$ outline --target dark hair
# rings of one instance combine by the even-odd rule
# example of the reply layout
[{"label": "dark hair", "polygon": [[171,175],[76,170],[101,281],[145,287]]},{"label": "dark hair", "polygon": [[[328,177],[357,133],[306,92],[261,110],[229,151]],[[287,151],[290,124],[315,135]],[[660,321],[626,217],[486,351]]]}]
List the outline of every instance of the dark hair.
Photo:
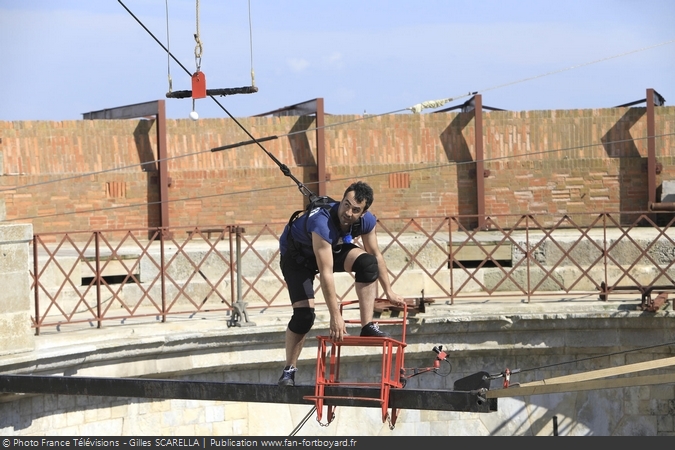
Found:
[{"label": "dark hair", "polygon": [[353,191],[355,200],[360,203],[365,200],[366,203],[364,211],[369,209],[374,200],[374,196],[372,188],[366,183],[361,181],[353,183],[346,189],[344,193],[343,198],[351,191]]}]

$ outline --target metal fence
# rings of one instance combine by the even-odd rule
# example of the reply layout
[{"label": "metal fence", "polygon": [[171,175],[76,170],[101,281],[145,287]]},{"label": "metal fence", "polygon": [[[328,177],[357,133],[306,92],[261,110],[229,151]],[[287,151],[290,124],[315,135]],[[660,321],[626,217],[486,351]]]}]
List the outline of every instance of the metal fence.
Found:
[{"label": "metal fence", "polygon": [[[378,219],[378,238],[394,290],[407,297],[445,298],[449,304],[469,298],[518,296],[529,302],[534,297],[570,294],[591,294],[603,299],[618,291],[639,293],[646,302],[654,291],[673,292],[675,284],[675,238],[673,213],[604,213],[564,215],[509,215],[485,217],[480,230],[475,228],[476,216],[393,218]],[[107,320],[123,321],[134,317],[157,316],[162,322],[172,315],[222,311],[230,316],[233,324],[248,310],[289,305],[279,265],[278,240],[285,223],[277,223],[185,228],[118,230],[39,234],[33,238],[32,289],[34,296],[33,326],[38,335],[41,327],[88,322],[100,327]],[[337,274],[338,299],[355,299],[352,274]]]}]

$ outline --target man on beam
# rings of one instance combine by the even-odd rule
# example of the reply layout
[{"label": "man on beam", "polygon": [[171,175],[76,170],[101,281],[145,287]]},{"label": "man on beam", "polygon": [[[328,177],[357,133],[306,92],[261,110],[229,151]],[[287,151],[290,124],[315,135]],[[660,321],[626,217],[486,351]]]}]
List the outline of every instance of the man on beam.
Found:
[{"label": "man on beam", "polygon": [[[389,302],[394,305],[403,306],[406,301],[392,290],[385,261],[378,247],[376,232],[376,218],[369,210],[374,198],[372,189],[368,184],[359,181],[350,185],[346,190],[341,201],[330,203],[324,207],[317,207],[289,222],[280,239],[281,267],[288,289],[293,308],[293,314],[286,331],[286,365],[278,382],[279,386],[294,386],[297,361],[303,347],[306,335],[314,325],[315,313],[313,280],[317,274],[330,316],[330,338],[340,342],[347,333],[345,322],[340,313],[335,287],[334,272],[355,272],[355,290],[360,304],[361,336],[388,337],[373,320],[374,305],[377,289],[375,281],[379,281]],[[361,236],[363,248],[354,244],[352,239]]]}]

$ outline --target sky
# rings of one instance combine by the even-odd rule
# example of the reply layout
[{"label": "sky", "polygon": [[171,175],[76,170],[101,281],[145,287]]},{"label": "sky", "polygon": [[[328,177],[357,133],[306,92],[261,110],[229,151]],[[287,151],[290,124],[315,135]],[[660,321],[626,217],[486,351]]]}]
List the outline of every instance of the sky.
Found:
[{"label": "sky", "polygon": [[[645,98],[646,89],[653,88],[665,98],[667,105],[675,104],[675,2],[671,0],[322,0],[0,0],[0,121],[45,120],[51,121],[80,120],[83,113],[166,98],[167,117],[187,118],[193,107],[192,99],[167,99],[170,77],[172,90],[191,90],[191,74],[197,70],[194,35],[198,29],[202,47],[200,70],[205,74],[208,90],[256,85],[258,93],[216,97],[222,108],[210,98],[195,100],[195,109],[201,118],[246,117],[321,97],[329,114],[380,114],[403,111],[423,101],[457,98],[444,106],[463,104],[469,92],[481,92],[484,105],[510,110],[570,109],[611,107]],[[138,20],[171,52],[187,71],[175,63]]]}]

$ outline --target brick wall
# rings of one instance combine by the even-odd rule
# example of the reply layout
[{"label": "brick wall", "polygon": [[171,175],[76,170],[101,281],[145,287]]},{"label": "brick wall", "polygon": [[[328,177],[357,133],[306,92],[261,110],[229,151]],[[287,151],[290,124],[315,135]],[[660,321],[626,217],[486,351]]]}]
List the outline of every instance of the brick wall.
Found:
[{"label": "brick wall", "polygon": [[[142,227],[158,225],[155,121],[141,119],[112,121],[0,122],[0,204],[4,199],[6,220],[32,223],[36,232]],[[583,110],[509,111],[484,111],[484,135],[486,213],[492,215],[512,213],[625,211],[646,210],[648,198],[646,168],[646,107]],[[360,116],[326,116],[326,149],[327,193],[338,198],[348,183],[359,178],[368,181],[377,192],[373,211],[380,217],[476,214],[476,197],[474,124],[472,113],[443,113],[437,114],[380,116],[354,122]],[[230,119],[205,119],[197,121],[167,119],[168,170],[171,178],[169,215],[171,226],[201,226],[286,220],[290,212],[302,206],[303,200],[295,185],[259,147],[250,145],[214,153],[209,149],[251,139]],[[315,125],[311,117],[267,117],[238,119],[255,137],[281,136],[262,145],[291,169],[294,176],[317,192],[315,132],[300,132]],[[675,107],[656,107],[656,136],[656,153],[663,170],[656,183],[675,178]]]}]

